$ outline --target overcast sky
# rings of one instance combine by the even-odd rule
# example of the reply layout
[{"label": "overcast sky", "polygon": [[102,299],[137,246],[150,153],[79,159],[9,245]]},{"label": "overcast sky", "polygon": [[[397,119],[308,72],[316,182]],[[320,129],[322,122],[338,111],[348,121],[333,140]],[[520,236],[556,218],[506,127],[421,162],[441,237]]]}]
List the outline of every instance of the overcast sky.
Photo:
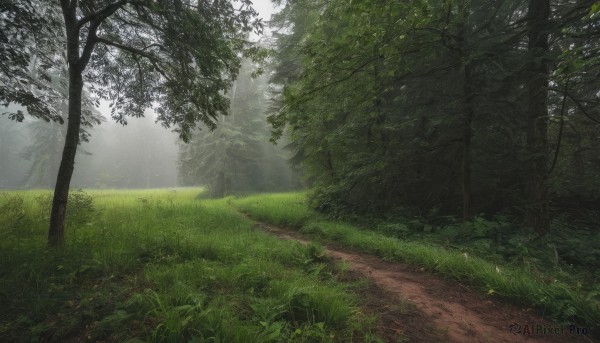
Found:
[{"label": "overcast sky", "polygon": [[263,21],[267,21],[269,20],[271,15],[274,11],[273,6],[271,0],[253,0],[253,7],[258,11],[260,15],[263,19]]},{"label": "overcast sky", "polygon": [[[276,10],[271,0],[252,0],[253,4],[253,8],[257,11],[265,24],[269,21],[271,16]],[[252,33],[250,39],[255,41],[261,38]],[[270,35],[270,30],[265,27],[264,34],[268,36]]]}]

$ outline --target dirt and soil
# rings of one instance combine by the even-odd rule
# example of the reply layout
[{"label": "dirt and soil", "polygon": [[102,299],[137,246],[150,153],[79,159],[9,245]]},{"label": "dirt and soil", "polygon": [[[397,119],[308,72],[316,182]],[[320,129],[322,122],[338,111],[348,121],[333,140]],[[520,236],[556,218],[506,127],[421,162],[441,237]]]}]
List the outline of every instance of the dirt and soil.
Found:
[{"label": "dirt and soil", "polygon": [[[350,269],[344,278],[348,281],[363,279],[369,280],[369,286],[358,291],[364,309],[380,317],[379,328],[379,335],[389,342],[454,342],[458,343],[483,342],[487,343],[524,342],[596,342],[591,336],[548,333],[562,327],[543,318],[530,308],[524,308],[494,299],[457,282],[399,263],[386,262],[374,256],[356,252],[330,244],[324,244],[327,254],[348,264]],[[309,242],[306,237],[294,231],[258,222],[257,227],[283,239],[294,240],[304,244]],[[516,332],[519,325],[521,333]]]}]

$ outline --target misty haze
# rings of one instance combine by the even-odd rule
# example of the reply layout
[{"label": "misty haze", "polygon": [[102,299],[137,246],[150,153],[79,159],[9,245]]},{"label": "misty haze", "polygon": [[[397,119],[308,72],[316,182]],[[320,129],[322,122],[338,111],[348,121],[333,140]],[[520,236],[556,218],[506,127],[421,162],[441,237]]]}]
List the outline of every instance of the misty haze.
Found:
[{"label": "misty haze", "polygon": [[[177,135],[155,124],[151,113],[147,113],[146,118],[131,118],[127,126],[118,125],[101,113],[103,123],[89,130],[91,136],[89,142],[83,142],[80,147],[72,182],[72,186],[78,188],[142,188],[175,187],[177,183]],[[37,120],[28,120],[23,123],[15,123],[2,116],[0,143],[0,151],[2,162],[0,166],[0,187],[7,189],[53,188],[56,180],[65,133],[64,125]]]},{"label": "misty haze", "polygon": [[[107,103],[91,112],[91,116],[98,119],[100,123],[86,129],[89,139],[80,143],[71,184],[73,188],[152,188],[190,186],[206,186],[210,193],[220,196],[261,191],[279,191],[298,188],[300,180],[288,163],[290,153],[281,147],[286,144],[281,140],[277,146],[269,142],[270,134],[266,113],[269,99],[266,75],[254,79],[251,74],[254,69],[246,61],[228,96],[231,102],[229,112],[218,117],[216,130],[201,126],[195,130],[189,143],[181,142],[177,134],[155,122],[156,114],[148,109],[141,118],[127,118],[127,126],[116,123],[111,117],[111,109]],[[0,189],[54,189],[63,148],[66,125],[28,117],[20,124],[2,115],[0,129]],[[6,111],[15,111],[17,107],[11,106]]]}]

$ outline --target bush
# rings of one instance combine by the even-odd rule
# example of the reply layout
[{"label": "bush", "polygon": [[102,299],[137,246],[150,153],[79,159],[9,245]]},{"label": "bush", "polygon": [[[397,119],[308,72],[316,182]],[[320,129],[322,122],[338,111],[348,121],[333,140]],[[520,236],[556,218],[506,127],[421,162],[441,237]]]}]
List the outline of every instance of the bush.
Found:
[{"label": "bush", "polygon": [[14,233],[24,226],[24,223],[28,220],[24,200],[19,194],[14,194],[2,193],[0,196],[0,217],[0,228],[7,233]]},{"label": "bush", "polygon": [[75,224],[85,224],[89,222],[93,219],[97,212],[94,204],[93,197],[79,188],[78,190],[69,194],[68,203],[68,208],[67,217],[70,222]]}]

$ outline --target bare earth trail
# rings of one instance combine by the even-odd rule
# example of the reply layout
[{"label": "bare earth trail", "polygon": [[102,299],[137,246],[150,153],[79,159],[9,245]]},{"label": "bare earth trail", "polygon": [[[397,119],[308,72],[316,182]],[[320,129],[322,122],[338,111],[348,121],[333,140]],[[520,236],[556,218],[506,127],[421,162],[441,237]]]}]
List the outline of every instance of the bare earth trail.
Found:
[{"label": "bare earth trail", "polygon": [[[374,283],[361,295],[368,311],[378,315],[381,319],[380,333],[390,342],[452,342],[459,343],[482,342],[488,343],[523,342],[594,342],[590,336],[580,335],[535,334],[527,335],[510,333],[509,326],[514,323],[520,324],[523,330],[527,324],[531,329],[540,324],[548,328],[556,328],[557,324],[544,320],[531,309],[525,309],[509,304],[501,303],[472,290],[463,285],[400,263],[385,262],[374,256],[356,252],[329,244],[323,244],[328,255],[349,264],[351,273],[357,278],[366,278]],[[307,238],[297,232],[257,222],[256,227],[284,239],[297,241],[304,244],[308,243]]]}]

